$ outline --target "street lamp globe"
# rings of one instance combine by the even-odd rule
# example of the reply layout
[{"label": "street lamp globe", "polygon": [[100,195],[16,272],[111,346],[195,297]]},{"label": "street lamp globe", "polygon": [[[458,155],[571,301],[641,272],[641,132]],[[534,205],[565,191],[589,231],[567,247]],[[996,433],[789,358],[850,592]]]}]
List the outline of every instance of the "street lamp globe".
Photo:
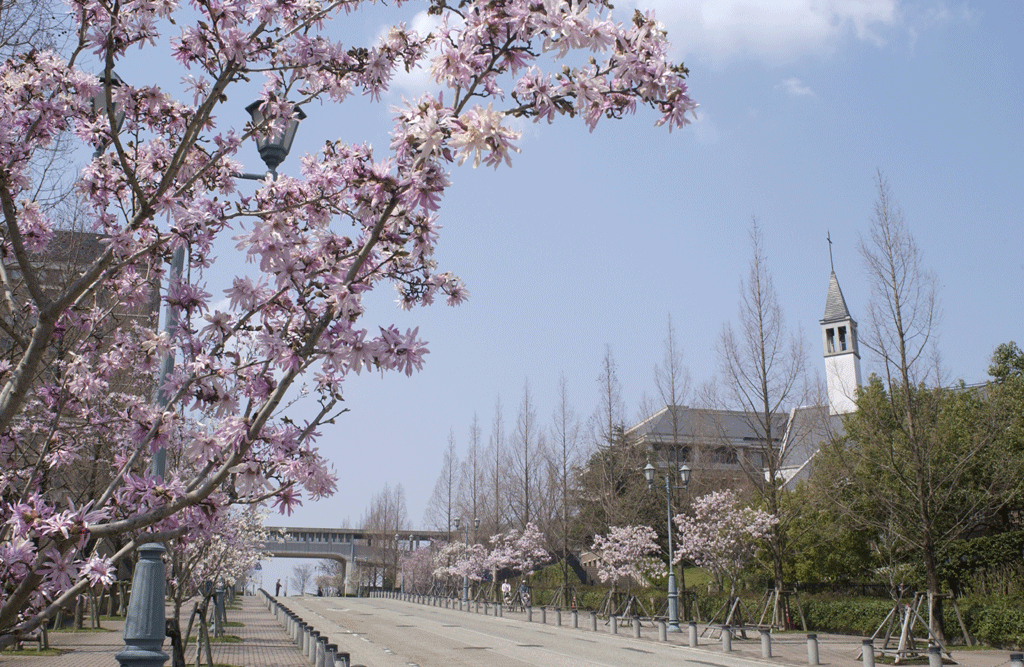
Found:
[{"label": "street lamp globe", "polygon": [[[272,174],[276,174],[276,168],[284,161],[291,149],[299,123],[307,117],[300,107],[295,104],[293,115],[287,122],[283,131],[271,135],[263,134],[256,134],[257,147],[261,157]],[[246,111],[251,115],[254,128],[258,128],[265,122],[265,116],[263,112],[264,101],[256,101],[247,106]]]},{"label": "street lamp globe", "polygon": [[650,488],[652,486],[655,476],[656,469],[649,461],[644,468],[643,473],[649,487]]}]

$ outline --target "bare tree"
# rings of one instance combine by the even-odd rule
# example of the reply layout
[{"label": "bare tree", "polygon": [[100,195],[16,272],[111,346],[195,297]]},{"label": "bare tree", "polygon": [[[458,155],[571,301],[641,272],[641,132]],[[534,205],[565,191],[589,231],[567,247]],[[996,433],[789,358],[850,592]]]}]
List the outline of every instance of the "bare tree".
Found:
[{"label": "bare tree", "polygon": [[523,396],[516,422],[516,427],[513,437],[510,460],[511,465],[510,476],[514,483],[515,494],[508,498],[509,505],[520,530],[536,518],[536,509],[533,504],[538,478],[538,470],[544,454],[544,438],[537,421],[536,412],[527,380],[524,384]]},{"label": "bare tree", "polygon": [[304,595],[308,586],[313,580],[314,569],[312,565],[304,564],[293,567],[292,583],[299,596]]},{"label": "bare tree", "polygon": [[621,387],[617,375],[617,366],[610,346],[606,345],[605,354],[602,360],[601,372],[597,380],[599,387],[599,404],[590,420],[590,433],[593,444],[598,447],[610,446],[614,444],[622,431],[625,413],[625,409],[621,396]]},{"label": "bare tree", "polygon": [[785,481],[780,475],[786,449],[781,447],[789,409],[801,405],[806,391],[804,380],[806,355],[800,337],[787,335],[783,313],[773,284],[760,228],[755,217],[751,224],[750,234],[752,253],[748,276],[740,285],[739,331],[726,322],[718,344],[722,392],[729,407],[742,412],[755,442],[748,455],[737,459],[768,512],[780,520],[772,528],[768,541],[772,559],[774,583],[777,591],[782,591],[784,579],[783,567],[787,546],[787,532],[792,516],[782,487]]},{"label": "bare tree", "polygon": [[469,446],[464,460],[461,467],[461,477],[459,489],[459,504],[463,514],[475,518],[481,518],[485,505],[485,498],[484,489],[486,485],[485,473],[480,449],[481,432],[477,415],[474,413],[469,432]]},{"label": "bare tree", "polygon": [[[881,537],[921,557],[929,599],[930,628],[940,643],[946,643],[942,626],[937,552],[946,541],[959,536],[983,513],[975,502],[991,493],[971,494],[972,480],[984,479],[986,484],[1000,477],[998,469],[978,475],[975,467],[989,438],[975,438],[966,446],[960,447],[957,436],[942,427],[944,406],[954,399],[938,388],[925,388],[935,367],[929,357],[939,316],[936,275],[923,267],[921,254],[881,171],[876,176],[877,195],[868,236],[858,244],[868,276],[871,292],[868,327],[860,342],[877,355],[883,366],[884,383],[875,375],[858,397],[858,411],[844,420],[847,439],[831,450],[829,460],[843,475],[844,484],[825,490],[849,519],[879,531]],[[848,473],[865,468],[871,470],[871,488],[865,488],[860,476]]]},{"label": "bare tree", "polygon": [[591,449],[578,477],[577,502],[579,515],[573,526],[574,538],[587,543],[597,534],[606,533],[608,526],[641,524],[650,525],[661,515],[650,501],[650,497],[641,472],[646,458],[646,451],[627,438],[624,426],[625,409],[621,397],[621,388],[617,375],[617,366],[610,346],[606,346],[598,378],[599,402],[588,421],[588,438]]},{"label": "bare tree", "polygon": [[[665,458],[665,462],[677,468],[684,462],[692,461],[692,453],[683,449],[683,422],[680,408],[684,407],[690,388],[690,376],[682,361],[682,352],[677,342],[671,316],[669,314],[667,324],[666,336],[663,342],[663,357],[661,363],[654,368],[654,377],[659,399],[663,406],[669,407],[668,418],[671,439],[669,455]],[[645,415],[653,412],[645,410]]]},{"label": "bare tree", "polygon": [[563,595],[568,593],[569,569],[568,559],[570,547],[570,520],[575,518],[575,512],[571,505],[576,470],[579,466],[579,453],[580,421],[568,397],[567,381],[563,372],[559,379],[557,404],[552,416],[550,429],[552,445],[550,450],[549,467],[558,499],[556,530],[544,533],[558,536],[558,542],[554,550],[562,552]]},{"label": "bare tree", "polygon": [[438,478],[432,495],[424,512],[423,523],[439,531],[445,531],[449,533],[453,530],[455,514],[455,503],[457,499],[459,462],[456,448],[454,432],[450,431],[448,439],[448,444],[443,456],[442,468]]},{"label": "bare tree", "polygon": [[317,586],[323,588],[326,595],[343,595],[345,590],[345,581],[346,569],[345,564],[340,561],[333,559],[321,559],[317,565],[317,569],[320,574],[316,578]]},{"label": "bare tree", "polygon": [[363,531],[367,534],[368,545],[371,549],[374,568],[380,570],[380,585],[385,586],[394,586],[398,579],[398,563],[400,547],[400,536],[398,532],[409,529],[404,487],[399,484],[394,487],[386,484],[382,491],[374,496],[369,509],[362,522]]},{"label": "bare tree", "polygon": [[[938,286],[936,275],[922,266],[921,254],[906,224],[901,210],[893,197],[887,181],[879,170],[876,176],[877,195],[868,239],[861,239],[859,249],[867,271],[871,294],[867,335],[861,338],[862,344],[879,357],[883,364],[887,385],[898,384],[906,388],[929,380],[929,375],[936,367],[925,357],[931,349],[940,314],[937,296]],[[900,398],[905,402],[910,402],[908,391]]]},{"label": "bare tree", "polygon": [[504,501],[506,497],[507,475],[507,457],[505,449],[505,440],[502,404],[499,396],[495,401],[495,410],[486,455],[489,468],[487,474],[487,485],[489,492],[486,499],[488,503],[488,511],[485,516],[481,516],[484,534],[493,535],[502,532],[506,527],[506,514],[504,510]]}]

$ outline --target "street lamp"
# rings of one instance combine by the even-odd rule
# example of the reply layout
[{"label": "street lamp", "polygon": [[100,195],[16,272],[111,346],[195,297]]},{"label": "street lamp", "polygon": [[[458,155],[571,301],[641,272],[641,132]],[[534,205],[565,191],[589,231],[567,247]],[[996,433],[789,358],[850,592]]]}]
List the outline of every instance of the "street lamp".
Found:
[{"label": "street lamp", "polygon": [[[132,593],[126,614],[124,634],[125,649],[114,656],[122,667],[159,667],[167,661],[168,656],[161,650],[165,635],[165,604],[166,578],[163,558],[166,548],[156,541],[138,547],[139,561],[133,572]],[[269,137],[257,139],[257,147],[272,176],[276,178],[276,170],[290,150],[299,122],[307,116],[295,105],[295,112],[283,132]],[[120,131],[125,117],[124,108],[114,102],[107,92],[125,84],[111,69],[109,80],[105,74],[98,75],[102,88],[92,100],[93,113],[113,113],[114,126],[110,128],[112,137]],[[164,358],[157,391],[157,408],[165,408],[169,402],[169,397],[162,386],[167,375],[173,371],[175,355],[171,351]],[[151,472],[154,477],[162,479],[165,474],[165,450],[161,447],[154,454],[151,464]],[[184,249],[180,246],[175,252],[172,262],[172,281],[183,273]],[[168,305],[164,328],[172,337],[177,327],[177,311]],[[246,107],[257,127],[263,123],[262,102],[257,102]],[[103,142],[97,148],[94,157],[100,156],[110,142]],[[266,175],[238,174],[243,178],[263,180]]]},{"label": "street lamp", "polygon": [[[668,632],[680,632],[678,608],[678,594],[676,586],[673,548],[672,543],[672,523],[671,490],[674,488],[687,489],[691,470],[685,463],[678,470],[683,483],[681,487],[674,487],[671,483],[671,474],[667,470],[665,474],[665,482],[667,513],[668,567],[668,617]],[[649,489],[653,489],[653,485],[656,469],[649,461],[643,470]]]},{"label": "street lamp", "polygon": [[[464,573],[463,582],[463,600],[467,605],[469,601],[469,594],[468,573]],[[464,540],[464,555],[468,552],[468,540],[469,526],[467,523],[464,527],[465,542]],[[462,523],[461,517],[454,520],[456,530],[459,530]],[[480,524],[480,518],[474,518],[474,529],[478,529]]]},{"label": "street lamp", "polygon": [[[272,135],[256,135],[257,147],[261,157],[275,180],[277,176],[276,168],[282,163],[289,153],[299,124],[307,116],[300,107],[295,104],[293,116],[287,122],[283,131]],[[247,106],[246,110],[252,117],[253,127],[258,128],[264,124],[263,101],[256,101]],[[247,174],[242,177],[249,178],[252,176]],[[258,177],[259,181],[264,177]]]},{"label": "street lamp", "polygon": [[[113,116],[113,123],[110,130],[112,137],[120,132],[125,118],[125,113],[121,105],[113,100],[112,95],[108,98],[108,85],[111,92],[123,84],[123,80],[112,69],[109,79],[104,72],[98,75],[101,86],[91,100],[92,112],[96,114],[108,115],[108,99]],[[93,157],[98,158],[109,143],[109,140],[98,142]]]}]

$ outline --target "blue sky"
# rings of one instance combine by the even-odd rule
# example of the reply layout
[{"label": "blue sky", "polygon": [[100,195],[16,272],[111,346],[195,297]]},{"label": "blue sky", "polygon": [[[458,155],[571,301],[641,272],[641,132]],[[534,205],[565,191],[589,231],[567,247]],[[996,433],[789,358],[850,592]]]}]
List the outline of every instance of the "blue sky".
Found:
[{"label": "blue sky", "polygon": [[[461,307],[399,312],[390,293],[373,297],[369,323],[418,326],[431,351],[424,370],[414,377],[363,375],[346,383],[348,414],[324,429],[320,447],[334,462],[342,479],[337,495],[270,523],[329,526],[355,523],[384,483],[404,485],[411,519],[417,527],[439,472],[450,429],[462,453],[474,412],[487,434],[499,395],[506,425],[513,424],[526,380],[541,420],[550,418],[559,375],[564,373],[575,410],[588,416],[597,404],[599,365],[607,345],[615,356],[628,415],[634,417],[642,394],[654,395],[653,373],[670,313],[694,384],[712,379],[718,366],[713,345],[724,323],[736,319],[739,280],[748,270],[750,216],[760,219],[776,286],[789,328],[804,337],[812,370],[822,373],[819,327],[830,273],[826,233],[832,236],[836,272],[854,318],[866,322],[868,287],[855,245],[869,227],[876,169],[883,170],[924,255],[942,285],[939,349],[950,377],[981,382],[994,346],[1012,339],[1024,344],[1024,55],[1019,38],[1024,15],[1021,2],[855,1],[621,0],[615,16],[627,21],[634,6],[655,7],[674,44],[674,56],[689,65],[691,94],[701,105],[692,127],[669,134],[650,113],[600,125],[592,134],[578,120],[526,126],[512,169],[456,168],[442,210],[439,261],[467,281],[472,298]],[[370,142],[385,150],[392,105],[414,95],[421,80],[413,75],[400,82],[380,105],[358,101],[335,109],[310,107],[295,150],[312,152],[327,138]],[[341,27],[348,41],[368,43],[381,31],[385,15],[363,12]],[[244,157],[247,168],[260,164],[254,147]],[[877,368],[874,358],[864,356],[865,374]]]}]

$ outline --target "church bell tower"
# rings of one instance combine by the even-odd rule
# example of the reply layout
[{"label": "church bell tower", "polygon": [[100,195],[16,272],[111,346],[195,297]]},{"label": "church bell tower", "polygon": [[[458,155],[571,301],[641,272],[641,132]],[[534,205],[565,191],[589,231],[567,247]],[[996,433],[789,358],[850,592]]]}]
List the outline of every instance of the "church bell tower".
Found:
[{"label": "church bell tower", "polygon": [[831,414],[845,414],[856,410],[857,389],[862,381],[856,322],[850,314],[833,269],[830,279],[824,316],[820,323],[822,331],[829,407]]}]

